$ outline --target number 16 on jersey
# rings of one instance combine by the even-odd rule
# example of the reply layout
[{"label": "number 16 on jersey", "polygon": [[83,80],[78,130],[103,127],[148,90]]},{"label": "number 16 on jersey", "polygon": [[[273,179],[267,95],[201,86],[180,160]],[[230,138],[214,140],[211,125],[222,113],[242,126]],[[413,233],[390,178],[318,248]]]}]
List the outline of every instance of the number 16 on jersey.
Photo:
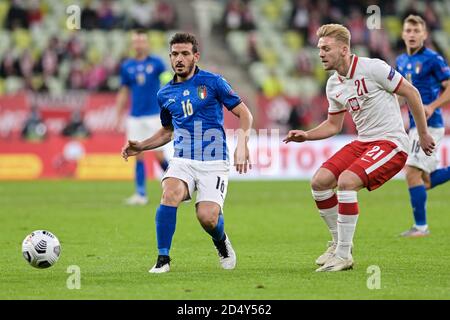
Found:
[{"label": "number 16 on jersey", "polygon": [[190,99],[186,100],[188,101],[182,101],[182,106],[185,118],[192,115],[193,113],[193,107],[190,101]]}]

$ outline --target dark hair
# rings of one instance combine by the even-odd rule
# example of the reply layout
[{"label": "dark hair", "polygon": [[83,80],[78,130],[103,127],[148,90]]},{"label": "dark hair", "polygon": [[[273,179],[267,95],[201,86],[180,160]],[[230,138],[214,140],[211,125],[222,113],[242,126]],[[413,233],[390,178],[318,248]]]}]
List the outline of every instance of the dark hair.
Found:
[{"label": "dark hair", "polygon": [[198,51],[198,42],[196,38],[193,34],[187,33],[176,33],[171,39],[169,45],[170,43],[170,49],[174,44],[187,43],[191,43],[192,45],[192,49],[193,53],[197,53]]},{"label": "dark hair", "polygon": [[147,35],[147,30],[146,30],[142,28],[140,28],[132,30],[132,33],[135,33],[141,35],[141,34],[146,35]]}]

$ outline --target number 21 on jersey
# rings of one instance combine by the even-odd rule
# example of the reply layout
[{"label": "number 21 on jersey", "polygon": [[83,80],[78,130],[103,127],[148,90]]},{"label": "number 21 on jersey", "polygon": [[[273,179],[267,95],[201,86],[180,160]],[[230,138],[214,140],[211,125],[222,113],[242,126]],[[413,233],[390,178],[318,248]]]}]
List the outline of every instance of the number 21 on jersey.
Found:
[{"label": "number 21 on jersey", "polygon": [[360,79],[362,80],[355,80],[355,84],[357,88],[357,92],[358,96],[362,96],[364,94],[368,94],[368,91],[366,86],[365,79],[363,78]]},{"label": "number 21 on jersey", "polygon": [[192,115],[193,113],[193,107],[190,101],[190,99],[187,99],[187,101],[182,101],[182,107],[184,114],[184,116],[185,118]]}]

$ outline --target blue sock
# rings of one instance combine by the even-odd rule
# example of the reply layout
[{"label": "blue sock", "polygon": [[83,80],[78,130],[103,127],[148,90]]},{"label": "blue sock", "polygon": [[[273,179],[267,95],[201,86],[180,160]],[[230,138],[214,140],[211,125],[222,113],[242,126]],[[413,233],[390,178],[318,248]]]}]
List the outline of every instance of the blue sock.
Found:
[{"label": "blue sock", "polygon": [[223,239],[224,237],[224,218],[222,213],[219,213],[218,221],[214,229],[212,230],[206,230],[211,236],[215,241],[219,241]]},{"label": "blue sock", "polygon": [[436,186],[446,182],[446,181],[450,180],[450,167],[448,167],[444,168],[438,169],[434,171],[430,174],[431,185],[430,188],[434,188]]},{"label": "blue sock", "polygon": [[165,158],[162,162],[159,162],[160,166],[163,171],[166,171],[168,167],[168,162]]},{"label": "blue sock", "polygon": [[410,197],[411,205],[412,205],[415,222],[415,225],[422,226],[427,224],[426,219],[426,204],[427,196],[426,189],[424,185],[421,185],[409,188]]},{"label": "blue sock", "polygon": [[138,160],[136,161],[135,172],[135,180],[136,190],[139,195],[144,196],[146,195],[146,179],[145,166],[144,161]]},{"label": "blue sock", "polygon": [[157,209],[155,218],[156,226],[157,241],[158,253],[160,255],[169,255],[169,253],[176,225],[176,217],[177,207],[168,206],[161,204]]}]

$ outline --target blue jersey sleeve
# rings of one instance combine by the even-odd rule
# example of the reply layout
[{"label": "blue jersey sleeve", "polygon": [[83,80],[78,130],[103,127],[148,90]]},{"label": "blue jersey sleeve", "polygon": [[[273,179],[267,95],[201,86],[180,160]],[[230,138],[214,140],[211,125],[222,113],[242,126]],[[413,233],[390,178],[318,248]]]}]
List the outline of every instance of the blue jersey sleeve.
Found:
[{"label": "blue jersey sleeve", "polygon": [[241,98],[236,94],[228,83],[224,78],[219,76],[216,81],[216,87],[218,98],[219,101],[229,110],[231,110],[242,102]]},{"label": "blue jersey sleeve", "polygon": [[161,108],[160,117],[162,126],[165,127],[172,126],[172,116],[169,111],[168,109],[164,108],[162,110]]},{"label": "blue jersey sleeve", "polygon": [[163,97],[163,95],[158,93],[157,96],[158,103],[160,107],[160,118],[162,126],[165,127],[172,126],[172,116],[168,108],[169,105],[175,101],[171,99],[168,100]]},{"label": "blue jersey sleeve", "polygon": [[442,56],[438,55],[433,60],[433,62],[432,69],[435,76],[439,82],[441,82],[450,79],[450,69],[448,65]]},{"label": "blue jersey sleeve", "polygon": [[129,87],[131,85],[131,81],[130,80],[127,71],[126,73],[125,63],[123,63],[120,68],[120,82],[121,86],[125,86]]}]

